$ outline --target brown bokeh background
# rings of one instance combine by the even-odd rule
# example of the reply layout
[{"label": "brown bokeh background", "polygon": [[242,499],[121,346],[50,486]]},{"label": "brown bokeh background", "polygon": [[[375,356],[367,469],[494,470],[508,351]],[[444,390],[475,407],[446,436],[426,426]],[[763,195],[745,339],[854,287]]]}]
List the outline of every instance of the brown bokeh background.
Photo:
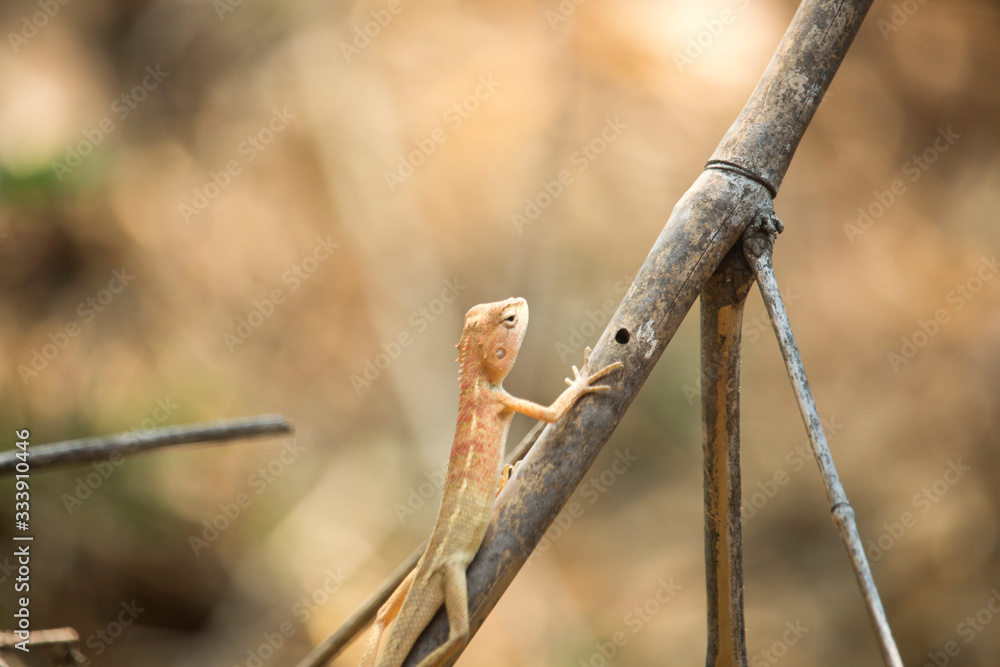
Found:
[{"label": "brown bokeh background", "polygon": [[[342,620],[429,532],[438,506],[435,479],[451,440],[457,398],[455,344],[467,308],[517,294],[531,304],[532,322],[507,390],[546,403],[593,340],[606,303],[616,304],[678,199],[695,177],[753,88],[795,10],[794,2],[361,2],[8,2],[0,16],[0,341],[4,448],[14,447],[14,429],[29,428],[33,444],[161,425],[279,412],[296,423],[297,437],[179,450],[32,475],[32,612],[34,628],[74,626],[93,665],[292,665]],[[1000,399],[1000,280],[995,280],[1000,200],[1000,15],[992,2],[876,4],[805,136],[775,204],[785,225],[775,264],[840,472],[854,508],[906,664],[993,665],[1000,663],[998,514]],[[704,662],[705,624],[697,316],[692,312],[548,540],[517,579],[462,658],[468,665],[695,665]],[[752,665],[877,665],[879,656],[816,472],[759,295],[748,302],[742,375],[747,636]],[[0,482],[0,527],[13,533],[13,485]],[[5,559],[0,605],[10,623],[15,582]],[[355,643],[335,665],[355,665],[361,649]],[[512,441],[531,426],[518,416]]]}]

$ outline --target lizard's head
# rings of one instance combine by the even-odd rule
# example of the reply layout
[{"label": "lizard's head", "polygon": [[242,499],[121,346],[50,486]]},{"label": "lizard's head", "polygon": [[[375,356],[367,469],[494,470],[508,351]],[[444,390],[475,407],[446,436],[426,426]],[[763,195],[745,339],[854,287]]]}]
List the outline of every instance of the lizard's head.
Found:
[{"label": "lizard's head", "polygon": [[486,380],[493,384],[499,384],[508,374],[516,359],[528,322],[528,307],[524,298],[511,298],[504,301],[478,305],[469,310],[466,316],[462,337],[458,346],[460,351],[460,361],[464,363],[473,361],[479,364]]}]

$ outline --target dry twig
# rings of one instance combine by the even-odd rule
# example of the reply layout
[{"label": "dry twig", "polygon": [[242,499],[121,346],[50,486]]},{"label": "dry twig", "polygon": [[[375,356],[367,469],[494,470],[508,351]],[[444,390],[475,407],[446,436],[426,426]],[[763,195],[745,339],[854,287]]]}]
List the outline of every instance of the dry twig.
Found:
[{"label": "dry twig", "polygon": [[[238,439],[274,435],[284,435],[294,432],[291,425],[282,415],[264,415],[264,416],[223,420],[202,424],[168,427],[67,441],[30,447],[29,458],[31,470],[51,467],[92,462],[115,456],[126,456],[171,446],[190,444],[215,443]],[[13,474],[18,461],[17,454],[21,451],[15,449],[0,454],[0,475]]]}]

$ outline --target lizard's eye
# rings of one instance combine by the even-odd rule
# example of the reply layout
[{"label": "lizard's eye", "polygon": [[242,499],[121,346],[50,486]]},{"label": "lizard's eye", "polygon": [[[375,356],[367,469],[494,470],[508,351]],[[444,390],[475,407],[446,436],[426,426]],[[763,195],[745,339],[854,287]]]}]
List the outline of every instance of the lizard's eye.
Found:
[{"label": "lizard's eye", "polygon": [[516,319],[516,313],[512,313],[503,318],[502,322],[506,327],[511,328],[515,325]]}]

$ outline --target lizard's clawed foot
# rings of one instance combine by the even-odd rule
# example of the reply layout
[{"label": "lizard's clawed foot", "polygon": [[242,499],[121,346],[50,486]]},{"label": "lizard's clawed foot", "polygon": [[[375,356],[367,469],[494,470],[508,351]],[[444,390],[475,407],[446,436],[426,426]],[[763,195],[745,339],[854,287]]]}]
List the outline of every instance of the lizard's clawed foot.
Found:
[{"label": "lizard's clawed foot", "polygon": [[[622,362],[615,362],[590,375],[590,382],[592,383],[600,379],[614,371],[625,367]],[[609,387],[601,387],[604,388],[611,388]]]},{"label": "lizard's clawed foot", "polygon": [[572,366],[574,377],[573,379],[566,378],[566,383],[571,386],[575,384],[582,384],[585,386],[584,393],[611,390],[610,386],[593,386],[593,383],[610,373],[620,368],[624,368],[623,362],[615,362],[592,374],[588,373],[590,356],[592,351],[588,346],[584,352],[584,363],[583,372],[583,376],[576,366]]},{"label": "lizard's clawed foot", "polygon": [[522,461],[517,461],[513,464],[505,464],[501,473],[497,492],[497,496],[501,492],[515,472],[521,466]]}]

